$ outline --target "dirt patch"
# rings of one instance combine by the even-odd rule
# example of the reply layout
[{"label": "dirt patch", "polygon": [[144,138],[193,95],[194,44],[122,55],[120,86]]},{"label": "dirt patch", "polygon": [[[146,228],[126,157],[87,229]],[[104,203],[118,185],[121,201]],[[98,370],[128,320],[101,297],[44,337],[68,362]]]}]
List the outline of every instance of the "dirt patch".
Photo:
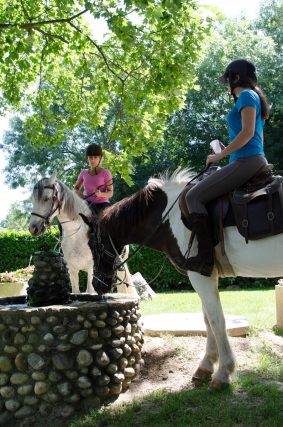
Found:
[{"label": "dirt patch", "polygon": [[[117,400],[111,405],[118,405],[122,403],[131,402],[155,391],[162,390],[169,392],[176,392],[192,388],[191,378],[205,352],[206,341],[206,337],[174,337],[165,335],[161,337],[145,337],[145,341],[143,349],[144,353],[143,357],[145,362],[140,375],[131,385],[130,389],[125,393],[121,394]],[[258,336],[246,337],[230,337],[229,339],[236,357],[237,363],[237,372],[256,369],[258,362],[258,353],[264,349],[277,355],[282,359],[283,357],[283,337],[277,336],[271,332],[261,332]]]}]

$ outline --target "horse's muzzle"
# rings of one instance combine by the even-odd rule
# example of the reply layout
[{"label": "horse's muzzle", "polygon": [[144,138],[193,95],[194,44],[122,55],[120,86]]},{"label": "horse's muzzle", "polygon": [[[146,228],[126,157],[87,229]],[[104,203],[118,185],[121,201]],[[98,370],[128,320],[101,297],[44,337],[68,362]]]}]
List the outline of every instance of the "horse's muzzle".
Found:
[{"label": "horse's muzzle", "polygon": [[38,236],[43,235],[46,229],[45,224],[43,222],[39,225],[30,223],[29,228],[29,232],[34,236]]},{"label": "horse's muzzle", "polygon": [[93,279],[92,284],[94,289],[98,294],[99,295],[103,295],[109,292],[111,292],[112,287],[112,283],[108,284],[103,280],[103,277],[99,277],[99,278],[94,276]]}]

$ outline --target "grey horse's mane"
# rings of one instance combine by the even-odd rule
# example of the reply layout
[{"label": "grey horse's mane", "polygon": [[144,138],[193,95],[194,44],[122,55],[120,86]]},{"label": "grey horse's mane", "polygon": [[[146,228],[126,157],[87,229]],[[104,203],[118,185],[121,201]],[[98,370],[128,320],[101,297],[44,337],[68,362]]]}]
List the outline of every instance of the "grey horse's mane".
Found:
[{"label": "grey horse's mane", "polygon": [[58,180],[52,181],[52,178],[43,178],[35,184],[33,191],[33,198],[36,193],[39,200],[42,198],[45,187],[54,184],[59,184],[60,198],[63,202],[62,209],[68,216],[76,219],[79,215],[80,212],[87,216],[91,216],[91,211],[86,201],[82,199],[73,191],[68,188],[62,181]]},{"label": "grey horse's mane", "polygon": [[79,213],[83,213],[84,215],[88,216],[92,213],[86,201],[80,198],[75,192],[71,190],[62,182],[58,180],[57,182],[58,182],[61,188],[61,199],[63,199],[63,207],[64,211],[68,216],[76,218],[78,217]]}]

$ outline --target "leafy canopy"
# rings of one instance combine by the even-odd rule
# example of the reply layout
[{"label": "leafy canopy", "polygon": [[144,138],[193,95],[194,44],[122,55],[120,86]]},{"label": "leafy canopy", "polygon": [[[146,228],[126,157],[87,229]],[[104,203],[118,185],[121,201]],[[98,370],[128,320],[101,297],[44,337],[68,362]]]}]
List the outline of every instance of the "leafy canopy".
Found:
[{"label": "leafy canopy", "polygon": [[[168,116],[183,106],[185,93],[194,83],[194,64],[199,54],[208,27],[202,18],[194,0],[126,0],[122,1],[106,0],[91,1],[75,0],[0,0],[0,55],[1,59],[0,88],[2,94],[0,106],[2,113],[8,108],[17,109],[25,118],[26,133],[33,144],[52,146],[63,142],[70,131],[81,125],[87,126],[90,130],[102,126],[111,111],[111,120],[108,125],[106,148],[114,154],[117,150],[124,152],[127,159],[140,155],[161,136]],[[101,42],[93,29],[98,25],[98,19],[103,19],[109,30]],[[130,181],[127,163],[118,160],[113,167],[119,169],[126,180]]]}]

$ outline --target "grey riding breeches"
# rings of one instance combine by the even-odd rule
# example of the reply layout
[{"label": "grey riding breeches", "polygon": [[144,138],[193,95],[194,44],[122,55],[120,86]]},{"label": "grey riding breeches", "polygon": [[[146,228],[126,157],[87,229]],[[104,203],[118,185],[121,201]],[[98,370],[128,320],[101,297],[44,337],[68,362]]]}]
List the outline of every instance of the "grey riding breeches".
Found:
[{"label": "grey riding breeches", "polygon": [[205,205],[210,201],[229,192],[242,185],[255,175],[261,168],[268,164],[265,157],[261,155],[247,157],[238,159],[216,171],[198,183],[187,192],[186,199],[187,205],[190,213],[199,213],[208,214]]}]

